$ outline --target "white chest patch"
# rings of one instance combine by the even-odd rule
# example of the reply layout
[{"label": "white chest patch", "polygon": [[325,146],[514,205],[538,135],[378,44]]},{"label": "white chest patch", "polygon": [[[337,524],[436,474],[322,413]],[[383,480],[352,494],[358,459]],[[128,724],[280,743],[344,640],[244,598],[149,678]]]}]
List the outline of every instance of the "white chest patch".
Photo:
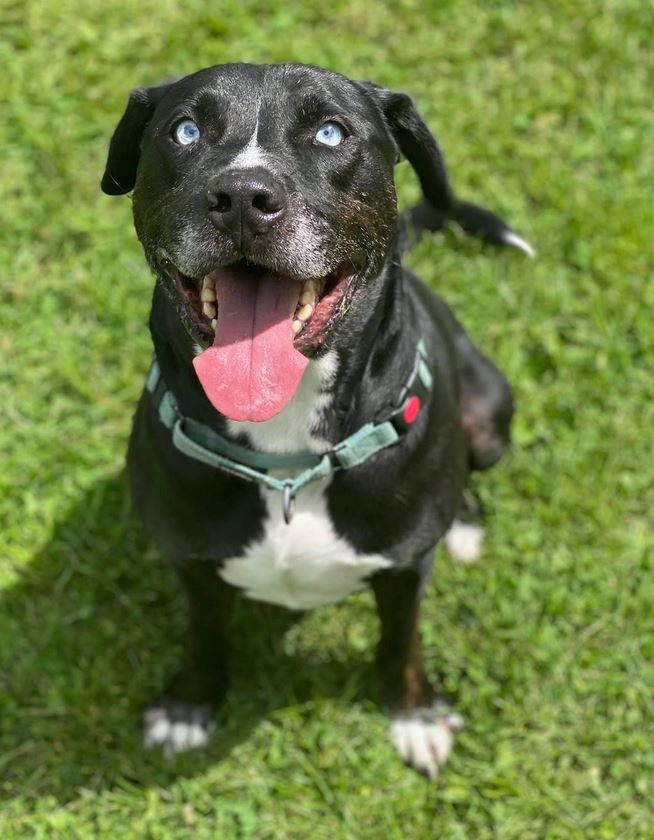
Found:
[{"label": "white chest patch", "polygon": [[[353,592],[365,587],[365,578],[377,570],[391,566],[391,561],[381,555],[358,554],[347,541],[336,534],[328,513],[325,495],[330,479],[324,479],[302,488],[296,499],[295,512],[289,525],[283,519],[281,493],[260,487],[267,510],[263,537],[248,546],[242,555],[227,559],[218,572],[231,585],[244,589],[248,597],[293,609],[307,609],[340,600]],[[328,387],[336,373],[337,359],[329,354],[320,361],[310,363],[294,398],[278,416],[267,422],[258,424],[230,422],[230,431],[246,433],[255,447],[268,452],[289,452],[305,449],[321,452],[329,448],[329,444],[312,434],[322,411],[331,401]]]},{"label": "white chest patch", "polygon": [[366,575],[390,565],[391,561],[380,555],[366,555],[355,552],[351,545],[335,533],[328,514],[324,494],[325,480],[303,488],[297,497],[295,512],[290,524],[284,523],[280,493],[270,490],[262,490],[268,511],[264,535],[260,540],[248,547],[242,556],[228,559],[220,569],[221,578],[232,585],[245,589],[248,597],[293,609],[306,609],[337,601],[364,587]]}]

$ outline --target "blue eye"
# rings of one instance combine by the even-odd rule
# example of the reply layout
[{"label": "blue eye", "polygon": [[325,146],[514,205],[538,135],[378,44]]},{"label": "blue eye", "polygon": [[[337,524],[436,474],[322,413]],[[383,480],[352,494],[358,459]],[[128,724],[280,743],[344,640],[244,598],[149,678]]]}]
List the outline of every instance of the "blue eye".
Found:
[{"label": "blue eye", "polygon": [[181,145],[189,145],[197,141],[200,136],[200,131],[196,123],[189,119],[186,119],[177,124],[173,132],[173,136],[176,142]]},{"label": "blue eye", "polygon": [[319,143],[329,146],[339,146],[344,140],[346,135],[342,127],[339,124],[329,121],[322,124],[316,133],[315,140]]}]

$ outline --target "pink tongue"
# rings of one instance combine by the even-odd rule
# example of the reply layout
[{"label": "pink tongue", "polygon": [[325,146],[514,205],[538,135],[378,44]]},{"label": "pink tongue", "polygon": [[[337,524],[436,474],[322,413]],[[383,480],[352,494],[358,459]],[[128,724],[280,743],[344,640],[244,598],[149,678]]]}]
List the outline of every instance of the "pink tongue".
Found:
[{"label": "pink tongue", "polygon": [[214,272],[218,309],[218,321],[213,345],[193,360],[194,368],[207,397],[215,408],[230,419],[241,421],[266,421],[279,413],[294,396],[309,360],[294,348],[291,321],[298,303],[300,288],[298,283],[269,274],[257,275],[226,269]]}]

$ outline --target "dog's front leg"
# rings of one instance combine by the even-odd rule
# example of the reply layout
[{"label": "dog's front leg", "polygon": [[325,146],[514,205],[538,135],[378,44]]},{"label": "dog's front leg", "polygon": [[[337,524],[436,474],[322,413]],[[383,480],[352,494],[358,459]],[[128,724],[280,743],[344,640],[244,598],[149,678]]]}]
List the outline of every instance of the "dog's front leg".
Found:
[{"label": "dog's front leg", "polygon": [[382,702],[392,718],[391,735],[394,743],[404,761],[430,778],[435,778],[451,751],[455,732],[461,725],[461,717],[450,712],[438,698],[424,671],[419,626],[419,608],[422,591],[422,577],[416,570],[386,570],[378,573],[371,580],[380,619],[381,634],[377,652],[377,666]]},{"label": "dog's front leg", "polygon": [[190,621],[181,667],[167,688],[144,711],[144,734],[146,746],[162,746],[167,755],[207,744],[212,729],[215,708],[225,695],[228,677],[228,627],[236,590],[219,577],[213,564],[199,560],[190,560],[175,566],[189,599]]}]

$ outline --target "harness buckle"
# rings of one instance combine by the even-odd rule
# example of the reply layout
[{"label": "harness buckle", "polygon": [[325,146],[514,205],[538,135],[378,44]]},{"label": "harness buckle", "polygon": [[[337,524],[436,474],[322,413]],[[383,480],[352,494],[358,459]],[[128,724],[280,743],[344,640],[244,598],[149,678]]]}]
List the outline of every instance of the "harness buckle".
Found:
[{"label": "harness buckle", "polygon": [[285,483],[282,493],[282,507],[284,520],[287,525],[290,524],[295,508],[295,494],[291,483]]}]

